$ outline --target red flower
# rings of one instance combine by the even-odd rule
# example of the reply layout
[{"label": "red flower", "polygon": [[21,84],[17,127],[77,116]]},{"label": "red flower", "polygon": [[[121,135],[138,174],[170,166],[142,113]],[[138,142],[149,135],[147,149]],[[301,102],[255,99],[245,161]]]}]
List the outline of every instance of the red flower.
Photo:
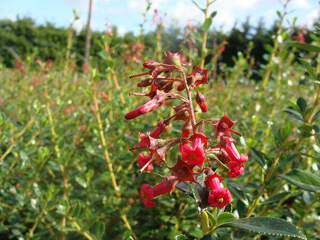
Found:
[{"label": "red flower", "polygon": [[[145,155],[141,153],[138,156],[138,164],[140,171],[143,167],[144,169],[144,171],[149,173],[153,171],[153,166],[151,162],[148,162],[151,160],[151,156],[149,155]],[[147,163],[147,167],[146,165]]]},{"label": "red flower", "polygon": [[230,136],[231,134],[231,132],[236,134],[239,135],[241,134],[234,130],[233,131],[232,126],[236,123],[233,121],[225,114],[221,119],[214,124],[216,135],[216,136],[220,137],[221,136]]},{"label": "red flower", "polygon": [[142,184],[140,188],[140,196],[143,203],[145,207],[150,208],[150,207],[154,207],[156,204],[156,203],[152,201],[153,197],[153,189],[147,184]]},{"label": "red flower", "polygon": [[191,75],[193,81],[196,86],[198,86],[202,84],[207,84],[208,82],[208,70],[206,69],[202,69],[202,68],[195,66],[197,67],[194,67],[192,72]]},{"label": "red flower", "polygon": [[230,161],[228,164],[229,171],[228,173],[228,177],[231,178],[236,178],[243,174],[244,172],[244,165],[245,164],[234,161]]},{"label": "red flower", "polygon": [[239,159],[238,159],[235,161],[230,161],[228,162],[228,166],[229,170],[228,175],[230,178],[236,178],[243,174],[244,172],[244,164],[248,159],[247,155],[245,155],[241,154]]},{"label": "red flower", "polygon": [[191,166],[187,164],[179,158],[175,166],[171,169],[174,176],[178,178],[176,179],[180,182],[195,182],[194,174],[192,170],[192,166]]},{"label": "red flower", "polygon": [[147,184],[145,184],[141,185],[140,190],[140,196],[144,206],[148,208],[156,205],[156,203],[152,201],[153,199],[154,198],[160,195],[163,195],[172,192],[175,188],[176,182],[177,184],[176,177],[172,176],[168,176],[170,177],[163,178],[161,182],[153,187],[151,187]]},{"label": "red flower", "polygon": [[223,208],[227,205],[232,201],[232,197],[230,191],[226,188],[220,188],[220,189],[210,192],[208,198],[208,204],[212,207]]},{"label": "red flower", "polygon": [[157,144],[157,140],[149,135],[148,135],[144,133],[139,133],[139,137],[140,139],[139,143],[134,145],[133,149],[140,149],[145,148],[149,149],[151,148],[155,148],[155,147]]},{"label": "red flower", "polygon": [[232,201],[232,197],[230,191],[226,188],[223,187],[221,183],[221,177],[217,175],[217,176],[212,175],[207,179],[206,184],[208,184],[209,185],[211,190],[209,193],[208,200],[208,204],[213,207],[223,208],[224,207]]},{"label": "red flower", "polygon": [[181,144],[180,143],[179,148],[182,156],[182,160],[187,163],[187,164],[192,166],[197,165],[201,166],[204,162],[205,158],[205,152],[203,148],[203,146],[199,145],[192,146],[186,142]]},{"label": "red flower", "polygon": [[208,106],[206,102],[205,96],[199,92],[197,92],[196,99],[197,104],[198,104],[201,109],[202,112],[207,112],[208,110]]},{"label": "red flower", "polygon": [[125,117],[128,120],[133,119],[139,116],[152,111],[156,109],[164,103],[165,99],[165,94],[159,94],[155,96],[155,97],[144,104],[140,106],[134,110],[126,114]]},{"label": "red flower", "polygon": [[157,126],[150,134],[151,137],[155,138],[159,137],[159,136],[166,128],[168,124],[168,121],[160,121]]},{"label": "red flower", "polygon": [[190,140],[192,141],[193,145],[201,146],[205,146],[205,147],[207,146],[207,142],[208,140],[206,136],[202,133],[197,133],[197,132],[192,135],[194,136],[191,136]]},{"label": "red flower", "polygon": [[192,125],[190,121],[186,121],[183,126],[182,128],[182,132],[181,137],[184,138],[188,138],[190,133],[191,133],[192,129]]},{"label": "red flower", "polygon": [[207,175],[205,182],[205,184],[209,189],[214,190],[216,187],[216,181],[220,182],[219,183],[223,181],[223,179],[220,175],[216,173],[211,170],[212,172]]},{"label": "red flower", "polygon": [[172,176],[167,177],[163,178],[161,182],[153,187],[153,196],[156,197],[160,195],[164,195],[165,194],[170,193],[175,189],[176,181],[176,177]]}]

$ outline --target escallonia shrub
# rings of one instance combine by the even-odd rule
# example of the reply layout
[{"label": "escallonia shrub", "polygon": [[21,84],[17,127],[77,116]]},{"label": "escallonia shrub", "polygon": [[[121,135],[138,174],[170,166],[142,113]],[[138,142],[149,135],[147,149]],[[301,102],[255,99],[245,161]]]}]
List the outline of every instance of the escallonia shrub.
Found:
[{"label": "escallonia shrub", "polygon": [[[156,167],[165,167],[169,168],[170,175],[166,176],[157,185],[142,184],[140,188],[140,194],[143,205],[148,208],[156,206],[155,197],[170,193],[177,188],[183,189],[183,184],[189,183],[193,185],[197,192],[199,208],[205,208],[209,206],[222,209],[226,207],[232,200],[231,192],[223,183],[226,178],[236,178],[244,173],[245,164],[248,160],[247,155],[239,153],[235,145],[236,141],[232,138],[232,134],[241,135],[233,127],[235,123],[226,114],[219,119],[196,119],[196,109],[207,112],[208,108],[205,97],[200,91],[200,86],[208,83],[208,71],[197,66],[191,67],[186,61],[183,56],[178,53],[166,52],[163,62],[149,61],[144,62],[143,67],[148,71],[131,76],[131,78],[145,77],[136,86],[149,88],[148,93],[134,93],[135,96],[143,96],[149,98],[145,103],[125,115],[126,120],[131,120],[157,109],[162,105],[168,108],[172,108],[172,115],[159,121],[156,127],[150,132],[138,134],[140,141],[133,146],[132,150],[139,151],[138,164],[140,172],[152,173]],[[160,136],[176,120],[181,128],[178,137],[164,139]],[[166,156],[177,144],[179,151],[174,166],[168,166]],[[209,126],[211,133],[207,134]],[[195,108],[196,103],[199,108]]]}]

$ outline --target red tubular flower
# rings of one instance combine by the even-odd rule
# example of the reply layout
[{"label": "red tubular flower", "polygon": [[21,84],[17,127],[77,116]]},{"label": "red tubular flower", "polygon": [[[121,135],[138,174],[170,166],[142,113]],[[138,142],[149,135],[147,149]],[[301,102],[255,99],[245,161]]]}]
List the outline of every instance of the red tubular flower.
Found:
[{"label": "red tubular flower", "polygon": [[214,172],[212,172],[208,174],[205,180],[205,184],[209,189],[214,190],[216,189],[216,185],[218,181],[219,183],[223,181],[223,178],[218,174]]},{"label": "red tubular flower", "polygon": [[230,178],[236,178],[243,174],[244,172],[244,165],[245,164],[234,161],[230,161],[228,164],[229,169],[228,176]]},{"label": "red tubular flower", "polygon": [[190,121],[186,121],[183,126],[182,128],[182,132],[181,137],[184,138],[188,138],[192,130],[192,125]]},{"label": "red tubular flower", "polygon": [[[143,167],[144,169],[144,171],[149,173],[153,171],[153,166],[151,162],[148,162],[151,160],[151,156],[149,155],[145,155],[141,153],[138,156],[138,164],[140,171]],[[147,167],[146,165],[147,163]]]},{"label": "red tubular flower", "polygon": [[140,140],[139,143],[134,145],[133,149],[140,149],[145,148],[149,149],[151,148],[155,148],[155,147],[157,144],[157,140],[149,135],[148,135],[144,133],[140,133],[139,136]]},{"label": "red tubular flower", "polygon": [[194,132],[193,137],[192,135],[190,139],[192,142],[193,146],[205,146],[206,148],[208,140],[206,136],[202,133],[197,133],[199,132],[195,133]]},{"label": "red tubular flower", "polygon": [[221,177],[217,175],[217,176],[212,175],[207,178],[206,184],[208,184],[211,190],[209,193],[208,200],[208,204],[213,207],[223,208],[224,207],[232,201],[232,197],[230,191],[226,188],[223,187],[221,183]]},{"label": "red tubular flower", "polygon": [[220,188],[220,189],[210,192],[208,198],[208,203],[210,206],[220,208],[220,209],[225,207],[227,205],[232,201],[232,197],[230,191],[226,188]]},{"label": "red tubular flower", "polygon": [[206,102],[206,100],[204,96],[204,95],[199,92],[197,92],[196,99],[197,104],[198,104],[201,109],[202,112],[207,112],[208,110],[208,106]]},{"label": "red tubular flower", "polygon": [[179,158],[175,166],[171,169],[174,176],[178,178],[176,179],[180,182],[195,182],[194,174],[192,170],[192,166],[191,166],[187,164]]},{"label": "red tubular flower", "polygon": [[155,138],[159,137],[159,136],[166,128],[169,122],[167,121],[160,121],[157,126],[150,134],[151,137]]},{"label": "red tubular flower", "polygon": [[140,106],[134,110],[126,114],[125,117],[128,120],[133,119],[139,116],[152,111],[156,109],[164,103],[165,99],[165,94],[159,94],[155,96],[155,97],[144,104]]},{"label": "red tubular flower", "polygon": [[143,203],[146,208],[154,207],[156,204],[156,203],[152,201],[152,200],[154,196],[152,187],[151,187],[147,184],[142,184],[140,188],[140,196]]},{"label": "red tubular flower", "polygon": [[180,143],[179,148],[181,153],[182,159],[185,162],[189,165],[193,166],[197,165],[199,166],[203,165],[205,158],[205,152],[203,148],[204,147],[200,145],[192,146],[186,142],[181,144]]},{"label": "red tubular flower", "polygon": [[241,134],[234,130],[233,131],[232,126],[236,123],[233,121],[225,114],[221,119],[214,124],[216,135],[217,137],[226,136],[230,136],[231,134],[231,132],[236,134],[239,135]]},{"label": "red tubular flower", "polygon": [[165,177],[161,182],[153,187],[153,197],[158,197],[156,196],[163,195],[169,193],[170,193],[175,189],[176,181],[176,177],[172,176],[168,176],[170,177]]},{"label": "red tubular flower", "polygon": [[141,185],[140,190],[140,196],[144,206],[148,208],[156,205],[156,203],[152,201],[155,197],[169,193],[171,193],[175,188],[177,181],[175,176],[171,176],[163,178],[161,182],[153,187],[151,187],[147,184],[145,184]]},{"label": "red tubular flower", "polygon": [[229,161],[228,164],[229,171],[228,173],[228,177],[232,178],[236,178],[243,174],[244,172],[244,164],[248,159],[247,155],[245,155],[241,154],[239,159],[236,161]]},{"label": "red tubular flower", "polygon": [[194,66],[191,76],[195,85],[198,86],[203,84],[207,84],[208,82],[208,71],[207,69],[203,69],[201,68],[196,66],[195,68]]}]

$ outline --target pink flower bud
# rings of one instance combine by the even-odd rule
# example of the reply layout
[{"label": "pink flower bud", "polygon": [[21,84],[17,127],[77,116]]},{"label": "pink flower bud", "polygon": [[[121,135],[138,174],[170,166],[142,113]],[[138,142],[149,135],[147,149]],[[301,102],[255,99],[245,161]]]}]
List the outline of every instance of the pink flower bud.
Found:
[{"label": "pink flower bud", "polygon": [[144,104],[140,106],[134,110],[126,114],[125,117],[128,120],[133,119],[139,116],[152,111],[156,109],[160,106],[162,105],[165,100],[165,95],[163,94],[158,94],[160,95],[156,95],[155,97]]},{"label": "pink flower bud", "polygon": [[206,102],[205,96],[199,92],[197,92],[196,99],[197,104],[198,104],[202,111],[203,112],[207,112],[208,110],[208,106]]}]

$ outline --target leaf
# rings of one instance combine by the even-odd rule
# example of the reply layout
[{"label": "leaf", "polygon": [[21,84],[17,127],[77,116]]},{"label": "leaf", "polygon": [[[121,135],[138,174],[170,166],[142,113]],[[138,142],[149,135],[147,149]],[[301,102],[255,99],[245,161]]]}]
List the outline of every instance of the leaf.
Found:
[{"label": "leaf", "polygon": [[250,231],[255,232],[266,235],[270,235],[288,237],[293,237],[303,239],[307,239],[304,234],[300,231],[293,225],[289,223],[282,219],[273,218],[269,217],[251,217],[253,218],[248,218],[238,219],[228,223],[221,225],[223,227],[233,227],[243,229]]},{"label": "leaf", "polygon": [[211,19],[212,19],[217,15],[217,11],[213,11],[210,15]]},{"label": "leaf", "polygon": [[289,116],[296,120],[303,122],[303,118],[301,114],[293,109],[291,108],[287,108],[285,111]]},{"label": "leaf", "polygon": [[225,213],[220,214],[217,219],[217,224],[218,226],[222,225],[226,223],[232,222],[235,218],[235,217],[232,213],[228,212],[223,212]]},{"label": "leaf", "polygon": [[320,176],[307,172],[300,170],[296,169],[281,177],[290,183],[305,190],[313,192],[320,192]]},{"label": "leaf", "polygon": [[260,166],[264,168],[266,165],[267,161],[265,157],[264,153],[263,153],[259,151],[254,148],[252,148],[251,151],[251,155],[252,157]]},{"label": "leaf", "polygon": [[207,17],[204,23],[203,22],[202,30],[205,32],[207,32],[209,29],[212,23],[212,19],[210,16],[208,19]]},{"label": "leaf", "polygon": [[294,41],[288,41],[287,44],[288,46],[295,47],[299,49],[311,52],[315,52],[320,53],[320,47],[314,45],[303,43],[298,42]]},{"label": "leaf", "polygon": [[305,99],[301,97],[300,96],[297,100],[297,104],[302,113],[304,113],[306,111],[307,107],[307,103]]}]

